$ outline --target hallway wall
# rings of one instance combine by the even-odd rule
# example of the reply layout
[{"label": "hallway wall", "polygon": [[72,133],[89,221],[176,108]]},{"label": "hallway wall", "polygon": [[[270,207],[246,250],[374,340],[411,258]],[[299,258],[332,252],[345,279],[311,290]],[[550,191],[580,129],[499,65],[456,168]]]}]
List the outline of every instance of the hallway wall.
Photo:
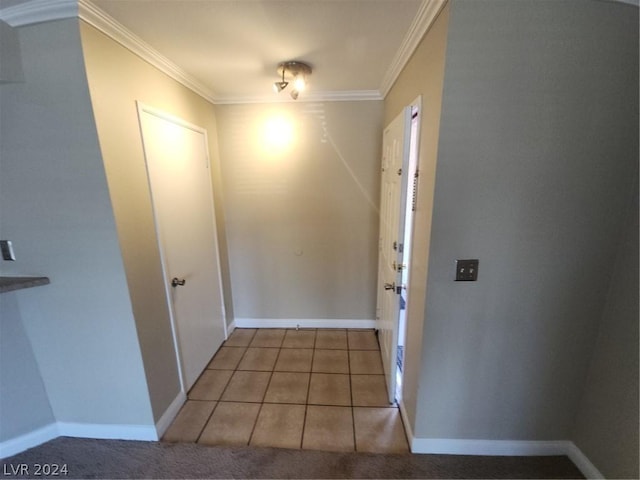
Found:
[{"label": "hallway wall", "polygon": [[111,197],[122,255],[147,377],[156,423],[180,392],[178,372],[159,249],[156,234],[141,134],[139,127],[136,100],[207,129],[209,148],[221,265],[228,315],[232,314],[231,295],[229,285],[222,189],[219,172],[216,120],[213,105],[166,75],[90,25],[81,22],[81,35],[93,110]]},{"label": "hallway wall", "polygon": [[[612,2],[584,1],[549,2],[489,0],[454,0],[451,6],[434,205],[423,341],[424,353],[416,436],[436,439],[555,440],[570,438],[605,303],[624,221],[638,167],[638,35],[637,8]],[[480,258],[478,282],[454,282],[454,261],[459,258]]]},{"label": "hallway wall", "polygon": [[434,188],[435,184],[443,84],[449,15],[449,4],[446,4],[418,46],[385,99],[385,125],[389,124],[400,112],[420,95],[422,99],[421,110],[421,123],[419,135],[419,172],[416,208],[414,216],[413,239],[409,285],[409,300],[407,310],[406,337],[402,400],[411,428],[415,429],[416,417],[423,407],[417,403],[420,387],[420,375],[423,368],[423,332],[426,289],[429,266],[429,250],[431,235]]},{"label": "hallway wall", "polygon": [[329,326],[339,320],[357,321],[374,319],[376,299],[379,175],[382,113],[382,101],[308,103],[294,103],[216,106],[222,169],[234,308],[237,325],[246,322],[267,326],[284,321],[292,325],[317,320]]},{"label": "hallway wall", "polygon": [[[3,275],[40,275],[50,277],[52,284],[13,293],[18,308],[12,321],[21,321],[34,354],[54,419],[68,426],[67,432],[76,432],[86,427],[104,433],[114,426],[134,426],[153,433],[153,419],[125,274],[92,112],[84,66],[77,18],[18,27],[25,82],[0,86],[0,194],[2,237],[13,241],[17,261],[1,263]],[[49,420],[46,403],[41,402],[42,408],[33,412],[33,419]],[[19,356],[3,357],[3,369],[26,359]],[[15,328],[6,329],[3,322],[2,335],[20,334]],[[0,424],[11,410],[2,408]],[[26,365],[16,366],[17,371],[25,371]]]}]

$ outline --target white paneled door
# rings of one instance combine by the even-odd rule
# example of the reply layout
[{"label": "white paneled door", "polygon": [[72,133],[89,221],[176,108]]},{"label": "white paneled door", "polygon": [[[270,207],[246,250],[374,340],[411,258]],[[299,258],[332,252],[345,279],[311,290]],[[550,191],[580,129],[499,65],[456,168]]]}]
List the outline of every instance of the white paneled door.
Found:
[{"label": "white paneled door", "polygon": [[222,290],[209,160],[207,134],[206,130],[139,103],[138,110],[157,232],[163,265],[168,302],[171,311],[176,350],[184,391],[189,390],[226,337],[226,326]]},{"label": "white paneled door", "polygon": [[381,188],[377,311],[377,326],[384,370],[390,403],[395,402],[396,378],[396,368],[400,303],[402,288],[402,264],[404,241],[404,223],[405,219],[407,175],[409,158],[411,107],[407,107],[384,131]]}]

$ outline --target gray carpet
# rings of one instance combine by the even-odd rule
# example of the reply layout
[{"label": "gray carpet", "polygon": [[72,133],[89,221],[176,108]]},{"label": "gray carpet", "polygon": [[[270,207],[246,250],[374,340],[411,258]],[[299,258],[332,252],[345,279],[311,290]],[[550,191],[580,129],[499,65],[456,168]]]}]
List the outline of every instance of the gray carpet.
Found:
[{"label": "gray carpet", "polygon": [[303,478],[512,478],[585,478],[566,456],[527,457],[504,457],[437,455],[338,453],[268,448],[230,447],[214,447],[192,444],[175,444],[155,442],[81,439],[61,437],[2,461],[3,478],[29,478],[5,474],[26,463],[33,478],[35,464],[68,464],[68,478]]}]

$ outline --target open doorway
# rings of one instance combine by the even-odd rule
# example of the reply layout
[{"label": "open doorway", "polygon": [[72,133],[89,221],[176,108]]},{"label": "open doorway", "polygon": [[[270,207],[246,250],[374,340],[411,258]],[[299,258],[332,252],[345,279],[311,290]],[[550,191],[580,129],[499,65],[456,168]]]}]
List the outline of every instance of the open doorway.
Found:
[{"label": "open doorway", "polygon": [[402,189],[406,192],[404,215],[404,243],[402,247],[401,275],[400,306],[398,317],[398,337],[396,367],[395,398],[398,404],[402,397],[402,390],[406,336],[406,328],[411,257],[413,235],[414,215],[416,206],[418,178],[419,177],[418,160],[421,105],[421,98],[417,98],[411,105],[411,113],[409,143],[409,164],[406,189]]}]

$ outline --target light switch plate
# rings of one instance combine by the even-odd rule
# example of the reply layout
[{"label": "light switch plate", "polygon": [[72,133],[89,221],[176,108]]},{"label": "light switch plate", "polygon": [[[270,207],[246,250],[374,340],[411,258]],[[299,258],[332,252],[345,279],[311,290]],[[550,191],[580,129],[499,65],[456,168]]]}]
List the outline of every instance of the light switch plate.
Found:
[{"label": "light switch plate", "polygon": [[0,248],[2,255],[3,260],[8,261],[14,261],[16,260],[11,241],[7,240],[0,240]]},{"label": "light switch plate", "polygon": [[457,259],[456,262],[456,281],[477,281],[479,259]]}]

